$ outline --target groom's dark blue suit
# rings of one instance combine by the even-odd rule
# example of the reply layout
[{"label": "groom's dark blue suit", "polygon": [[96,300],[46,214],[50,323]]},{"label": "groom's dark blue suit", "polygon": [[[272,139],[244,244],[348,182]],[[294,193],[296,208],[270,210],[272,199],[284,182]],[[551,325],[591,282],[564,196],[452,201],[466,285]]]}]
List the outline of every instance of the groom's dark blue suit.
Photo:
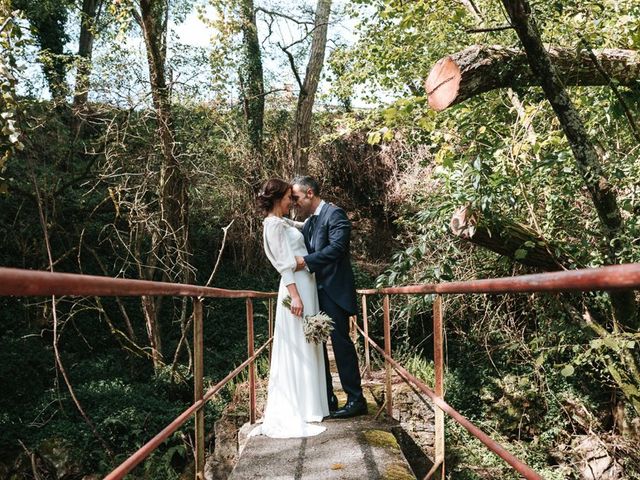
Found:
[{"label": "groom's dark blue suit", "polygon": [[[334,321],[334,329],[331,335],[332,344],[341,383],[350,400],[358,400],[362,398],[361,381],[356,351],[349,335],[349,316],[357,314],[357,300],[349,252],[350,242],[351,224],[343,210],[333,205],[325,204],[316,219],[312,217],[304,224],[303,233],[306,246],[309,253],[304,259],[308,269],[315,274],[318,290],[320,309],[329,315]],[[325,346],[325,363],[327,375],[327,386],[329,397],[333,392]]]}]

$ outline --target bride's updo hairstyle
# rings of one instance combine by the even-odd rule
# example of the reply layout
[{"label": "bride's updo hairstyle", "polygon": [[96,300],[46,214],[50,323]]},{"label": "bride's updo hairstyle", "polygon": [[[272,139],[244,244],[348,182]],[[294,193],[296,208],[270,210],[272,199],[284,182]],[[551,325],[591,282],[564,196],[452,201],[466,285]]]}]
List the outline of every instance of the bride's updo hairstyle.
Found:
[{"label": "bride's updo hairstyle", "polygon": [[265,214],[269,213],[274,208],[275,204],[285,196],[291,187],[289,183],[277,178],[273,178],[266,181],[258,195],[257,202],[258,208]]}]

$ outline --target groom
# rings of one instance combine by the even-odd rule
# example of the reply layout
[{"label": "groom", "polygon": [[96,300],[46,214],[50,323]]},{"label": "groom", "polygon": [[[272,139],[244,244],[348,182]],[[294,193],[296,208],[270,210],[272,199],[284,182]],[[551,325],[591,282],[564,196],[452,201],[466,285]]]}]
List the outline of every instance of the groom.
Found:
[{"label": "groom", "polygon": [[297,269],[305,268],[315,274],[317,284],[320,309],[329,315],[334,321],[334,329],[330,335],[341,385],[347,394],[347,401],[343,408],[338,408],[338,402],[333,390],[327,352],[325,343],[324,351],[329,408],[332,418],[346,418],[367,413],[367,405],[363,395],[357,356],[354,345],[349,335],[349,316],[357,314],[357,302],[349,250],[351,225],[344,211],[340,208],[321,199],[318,182],[311,176],[298,176],[292,180],[292,195],[297,211],[304,217],[308,217],[303,227],[304,240],[309,254],[304,257],[296,257]]}]

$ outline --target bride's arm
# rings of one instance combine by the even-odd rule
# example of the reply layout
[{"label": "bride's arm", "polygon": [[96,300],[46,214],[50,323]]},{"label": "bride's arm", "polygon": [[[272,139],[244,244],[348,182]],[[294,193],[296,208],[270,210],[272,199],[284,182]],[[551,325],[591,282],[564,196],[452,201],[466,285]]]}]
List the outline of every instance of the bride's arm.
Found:
[{"label": "bride's arm", "polygon": [[295,221],[291,219],[284,217],[282,217],[285,222],[289,225],[294,227],[300,230],[302,230],[304,223],[304,222]]},{"label": "bride's arm", "polygon": [[269,260],[277,271],[281,274],[286,286],[295,282],[294,272],[296,267],[296,261],[285,234],[286,226],[282,220],[270,220],[264,224],[264,244],[265,252]]},{"label": "bride's arm", "polygon": [[295,283],[287,285],[287,289],[291,298],[291,302],[290,309],[293,315],[300,317],[302,316],[304,310],[304,306],[298,291]]},{"label": "bride's arm", "polygon": [[302,316],[304,307],[296,285],[294,273],[296,266],[296,260],[291,250],[284,232],[285,226],[281,221],[271,220],[264,227],[264,242],[265,252],[268,258],[274,267],[281,275],[291,298],[291,305],[290,309],[292,313],[297,316]]}]

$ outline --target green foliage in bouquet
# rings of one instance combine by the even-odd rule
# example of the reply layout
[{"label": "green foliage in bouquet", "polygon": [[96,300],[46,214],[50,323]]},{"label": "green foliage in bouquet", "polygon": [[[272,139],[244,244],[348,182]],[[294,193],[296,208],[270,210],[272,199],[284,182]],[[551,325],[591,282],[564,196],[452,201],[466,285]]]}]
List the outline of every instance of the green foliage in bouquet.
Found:
[{"label": "green foliage in bouquet", "polygon": [[[321,311],[314,315],[306,315],[303,319],[303,327],[305,338],[307,342],[317,344],[325,342],[329,339],[334,323],[331,317]],[[286,308],[291,309],[291,298],[288,294],[283,300],[282,303]]]}]

